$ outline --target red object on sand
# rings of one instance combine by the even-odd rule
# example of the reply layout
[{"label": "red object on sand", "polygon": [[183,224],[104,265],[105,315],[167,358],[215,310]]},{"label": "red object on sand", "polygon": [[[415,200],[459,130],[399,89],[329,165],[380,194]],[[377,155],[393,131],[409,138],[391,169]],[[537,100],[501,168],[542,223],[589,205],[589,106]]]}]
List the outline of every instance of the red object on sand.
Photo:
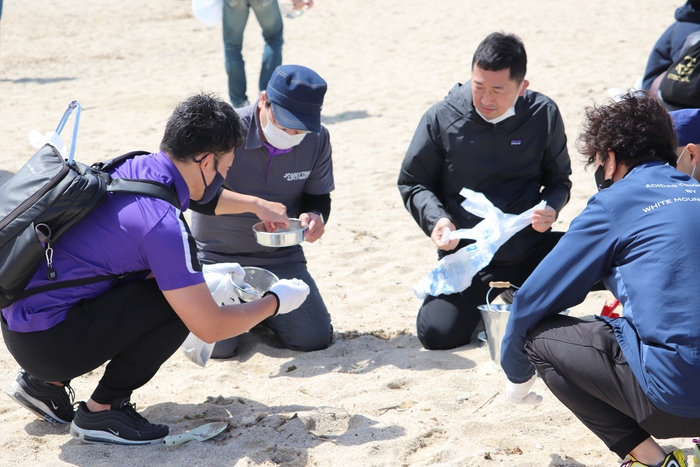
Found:
[{"label": "red object on sand", "polygon": [[620,315],[616,313],[614,313],[614,311],[620,304],[619,300],[615,299],[612,304],[608,305],[606,300],[606,302],[601,311],[601,316],[608,317],[615,319],[620,317]]}]

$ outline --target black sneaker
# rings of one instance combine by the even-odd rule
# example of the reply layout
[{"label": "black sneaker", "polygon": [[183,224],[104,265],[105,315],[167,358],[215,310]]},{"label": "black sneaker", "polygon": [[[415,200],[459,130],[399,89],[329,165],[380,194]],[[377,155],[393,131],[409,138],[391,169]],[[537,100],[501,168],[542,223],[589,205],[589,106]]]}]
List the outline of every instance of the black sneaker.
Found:
[{"label": "black sneaker", "polygon": [[39,417],[49,422],[65,424],[71,423],[74,417],[74,411],[73,407],[74,393],[73,389],[67,384],[63,386],[58,386],[44,382],[28,374],[24,370],[20,370],[18,377],[5,392],[19,404],[34,413]]},{"label": "black sneaker", "polygon": [[135,411],[135,405],[129,402],[129,398],[112,402],[111,410],[92,412],[88,409],[85,402],[80,402],[70,429],[71,435],[89,443],[104,443],[126,445],[141,445],[161,443],[164,437],[169,434],[169,427],[161,424],[152,424]]}]

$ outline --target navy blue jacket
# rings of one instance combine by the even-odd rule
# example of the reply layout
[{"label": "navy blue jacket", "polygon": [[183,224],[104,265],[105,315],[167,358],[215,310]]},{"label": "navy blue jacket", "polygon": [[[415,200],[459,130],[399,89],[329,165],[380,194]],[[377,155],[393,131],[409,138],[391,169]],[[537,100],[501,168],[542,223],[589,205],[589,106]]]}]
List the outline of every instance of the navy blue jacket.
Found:
[{"label": "navy blue jacket", "polygon": [[581,303],[595,282],[601,280],[621,303],[624,317],[614,320],[606,319],[613,329],[622,351],[639,384],[652,403],[661,410],[684,417],[700,417],[697,395],[700,387],[700,316],[696,291],[700,290],[700,183],[658,160],[636,166],[626,177],[591,197],[586,208],[572,223],[567,232],[516,293],[502,346],[501,365],[510,381],[522,384],[535,373],[524,349],[525,336],[544,318]]}]

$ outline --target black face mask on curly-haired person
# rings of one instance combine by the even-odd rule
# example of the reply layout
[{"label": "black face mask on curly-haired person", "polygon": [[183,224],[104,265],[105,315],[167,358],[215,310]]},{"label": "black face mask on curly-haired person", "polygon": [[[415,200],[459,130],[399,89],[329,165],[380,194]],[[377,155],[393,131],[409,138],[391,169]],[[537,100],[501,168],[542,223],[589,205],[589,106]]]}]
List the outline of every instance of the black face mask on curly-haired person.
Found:
[{"label": "black face mask on curly-haired person", "polygon": [[599,192],[600,190],[610,187],[613,183],[613,179],[604,180],[604,165],[599,165],[594,175],[595,182]]}]

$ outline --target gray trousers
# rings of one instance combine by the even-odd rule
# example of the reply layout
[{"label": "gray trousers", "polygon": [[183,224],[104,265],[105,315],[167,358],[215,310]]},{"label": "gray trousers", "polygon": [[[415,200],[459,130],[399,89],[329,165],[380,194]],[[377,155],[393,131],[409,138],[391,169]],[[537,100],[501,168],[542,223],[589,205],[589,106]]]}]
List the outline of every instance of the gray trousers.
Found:
[{"label": "gray trousers", "polygon": [[541,321],[529,334],[525,346],[531,361],[552,393],[616,454],[622,458],[643,441],[651,436],[662,439],[680,437],[697,437],[700,433],[700,419],[685,418],[661,411],[652,404],[642,390],[633,374],[610,326],[601,320],[587,321],[572,317],[557,315]]},{"label": "gray trousers", "polygon": [[[290,279],[295,278],[303,280],[310,287],[310,292],[304,303],[297,309],[289,313],[266,319],[260,324],[270,329],[286,348],[305,352],[325,349],[331,344],[333,329],[330,316],[317,287],[304,262],[297,261],[280,264],[260,266],[274,273],[280,279]],[[232,338],[217,342],[212,354],[211,358],[231,358],[237,353],[240,335]],[[242,266],[253,266],[254,264],[242,264]]]}]

